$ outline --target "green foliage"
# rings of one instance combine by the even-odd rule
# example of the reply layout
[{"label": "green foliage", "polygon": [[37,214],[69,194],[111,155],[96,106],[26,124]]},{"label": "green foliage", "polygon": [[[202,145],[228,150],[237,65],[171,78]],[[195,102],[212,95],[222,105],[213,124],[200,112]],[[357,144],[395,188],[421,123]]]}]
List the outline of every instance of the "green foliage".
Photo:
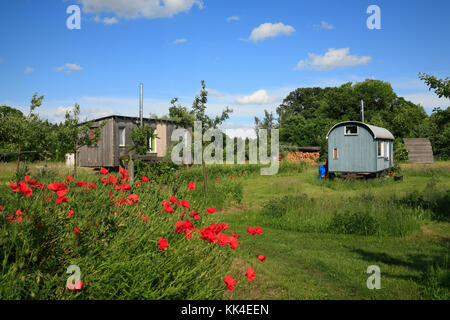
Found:
[{"label": "green foliage", "polygon": [[423,272],[421,280],[422,280],[424,297],[427,299],[440,300],[450,300],[450,273],[448,263],[448,255],[447,258],[442,266],[438,264],[432,265],[428,267],[428,269]]},{"label": "green foliage", "polygon": [[371,216],[366,212],[361,212],[359,211],[355,212],[346,211],[342,212],[335,212],[332,220],[329,226],[329,230],[334,233],[350,234],[365,235],[365,236],[377,234],[380,228],[380,224],[378,220]]},{"label": "green foliage", "polygon": [[439,79],[434,76],[425,74],[426,73],[419,73],[419,78],[424,81],[429,86],[429,90],[434,89],[435,93],[441,98],[441,97],[450,98],[450,80],[448,76],[444,79]]},{"label": "green foliage", "polygon": [[394,141],[394,160],[395,162],[400,161],[404,161],[408,160],[408,150],[400,138],[396,138]]},{"label": "green foliage", "polygon": [[180,104],[176,105],[178,98],[173,98],[171,101],[171,107],[169,107],[169,119],[173,121],[178,125],[176,126],[182,127],[187,129],[189,128],[193,128],[195,119],[194,112],[193,110],[188,110],[188,108]]},{"label": "green foliage", "polygon": [[150,145],[150,141],[153,141],[154,138],[156,138],[156,134],[154,133],[154,129],[146,125],[136,127],[131,130],[131,138],[134,144],[130,146],[130,151],[139,155],[145,155],[148,151],[152,149],[152,145]]}]

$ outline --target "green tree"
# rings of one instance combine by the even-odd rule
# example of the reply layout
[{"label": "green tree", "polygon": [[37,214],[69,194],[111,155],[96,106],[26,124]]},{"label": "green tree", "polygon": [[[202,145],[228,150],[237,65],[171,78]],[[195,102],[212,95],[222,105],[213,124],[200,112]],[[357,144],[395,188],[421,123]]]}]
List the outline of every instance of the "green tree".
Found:
[{"label": "green tree", "polygon": [[79,117],[80,111],[80,107],[78,103],[76,103],[72,111],[67,111],[65,115],[65,120],[58,133],[58,138],[61,144],[65,145],[64,149],[69,150],[74,154],[74,177],[77,177],[77,154],[81,147],[95,145],[93,144],[98,144],[101,138],[101,131],[105,123],[103,122],[94,128],[92,121],[81,123]]},{"label": "green tree", "polygon": [[20,167],[20,163],[22,154],[27,151],[37,151],[35,150],[31,150],[33,146],[37,146],[37,138],[40,131],[41,121],[36,113],[34,113],[35,109],[41,106],[44,96],[39,96],[36,92],[31,99],[29,113],[25,116],[19,111],[13,108],[4,106],[1,110],[1,135],[7,150],[17,153],[17,164],[16,171],[18,174]]},{"label": "green tree", "polygon": [[208,192],[206,168],[204,157],[204,152],[205,144],[203,140],[203,136],[207,130],[212,129],[217,129],[217,127],[227,119],[229,118],[229,115],[233,110],[226,107],[226,109],[222,111],[222,114],[213,118],[209,117],[206,113],[207,93],[205,82],[203,79],[201,82],[202,89],[200,90],[200,94],[195,97],[192,107],[192,111],[196,121],[200,121],[202,124],[202,154],[202,163],[204,186],[205,193],[207,196]]}]

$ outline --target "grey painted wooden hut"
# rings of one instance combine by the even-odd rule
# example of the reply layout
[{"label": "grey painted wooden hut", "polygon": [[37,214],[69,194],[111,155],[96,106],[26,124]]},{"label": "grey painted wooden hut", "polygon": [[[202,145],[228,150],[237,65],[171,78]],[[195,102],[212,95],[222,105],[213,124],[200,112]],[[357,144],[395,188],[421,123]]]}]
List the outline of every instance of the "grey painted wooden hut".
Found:
[{"label": "grey painted wooden hut", "polygon": [[[78,160],[81,167],[118,167],[120,164],[119,156],[128,154],[130,147],[133,143],[131,139],[131,130],[140,124],[140,119],[137,117],[114,115],[104,117],[92,120],[92,128],[99,126],[101,122],[106,122],[101,132],[101,139],[98,144],[90,146],[84,146],[80,148]],[[151,141],[151,149],[148,153],[149,158],[153,159],[153,161],[158,161],[164,158],[171,143],[171,137],[172,133],[177,127],[173,121],[147,118],[143,118],[143,123],[153,128],[157,138]]]},{"label": "grey painted wooden hut", "polygon": [[346,173],[373,174],[377,175],[394,166],[393,155],[393,146],[394,136],[387,129],[356,121],[346,121],[334,125],[329,131],[326,137],[328,140],[328,169],[329,173]]}]

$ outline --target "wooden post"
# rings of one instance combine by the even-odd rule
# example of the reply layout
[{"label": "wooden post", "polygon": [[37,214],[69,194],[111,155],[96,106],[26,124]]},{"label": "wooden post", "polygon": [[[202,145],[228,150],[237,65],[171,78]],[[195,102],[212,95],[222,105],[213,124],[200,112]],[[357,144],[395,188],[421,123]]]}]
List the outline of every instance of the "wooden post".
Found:
[{"label": "wooden post", "polygon": [[130,184],[133,185],[134,183],[134,166],[133,155],[131,152],[129,155],[128,167],[128,171],[127,169],[129,176],[130,174]]}]

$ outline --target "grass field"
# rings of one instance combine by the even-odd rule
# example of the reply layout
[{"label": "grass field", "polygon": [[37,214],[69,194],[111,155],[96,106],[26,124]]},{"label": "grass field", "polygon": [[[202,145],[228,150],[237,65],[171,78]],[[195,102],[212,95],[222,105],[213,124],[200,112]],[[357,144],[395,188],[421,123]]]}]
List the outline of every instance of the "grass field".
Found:
[{"label": "grass field", "polygon": [[[68,202],[44,205],[45,192],[36,189],[30,198],[12,192],[9,183],[13,180],[15,164],[0,164],[0,204],[3,208],[0,230],[1,265],[0,276],[0,298],[11,299],[314,299],[449,299],[450,285],[449,259],[450,235],[449,209],[450,203],[450,162],[437,162],[430,165],[402,164],[403,181],[395,181],[388,177],[366,181],[338,179],[327,181],[317,179],[317,167],[282,166],[279,175],[261,176],[252,166],[210,166],[210,194],[204,198],[199,168],[152,182],[123,193],[99,182],[99,174],[83,168],[76,181],[93,181],[98,187],[88,192],[71,185]],[[196,228],[206,228],[213,222],[224,222],[240,235],[238,248],[234,251],[227,246],[210,245],[199,237],[187,242],[185,236],[174,232],[176,222],[187,218],[180,218],[181,208],[173,214],[162,213],[161,202],[170,196],[185,199],[199,212],[210,206],[217,208],[217,213],[203,214],[201,219],[193,221]],[[60,164],[29,164],[31,176],[45,183],[61,181],[72,172]],[[81,292],[75,293],[64,290],[66,278],[65,270],[69,264],[81,265],[85,286]],[[366,284],[369,275],[366,271],[370,265],[377,265],[381,271],[381,289],[368,290]],[[113,192],[112,198],[133,193],[139,194],[139,204],[135,206],[117,206],[109,200],[108,192]],[[25,211],[23,224],[11,224],[4,219],[19,207]],[[234,291],[227,290],[222,278],[228,274],[238,281]],[[169,249],[160,251],[156,242],[160,236],[169,240]],[[252,236],[246,231],[248,226],[261,226],[264,234]],[[256,279],[249,283],[244,272],[250,267],[256,271]],[[198,185],[194,192],[187,190],[187,184],[192,179]],[[36,232],[36,221],[44,223],[44,232]],[[80,226],[81,233],[77,237],[73,232],[74,226]],[[266,256],[266,262],[261,262],[255,257],[260,254]],[[76,214],[69,219],[66,212],[73,208]],[[139,211],[149,219],[144,221]]]},{"label": "grass field", "polygon": [[[440,162],[430,165],[402,164],[404,181],[395,182],[390,178],[368,181],[319,181],[316,176],[317,168],[312,168],[296,176],[253,176],[244,182],[244,195],[242,204],[238,207],[228,208],[221,212],[222,218],[231,224],[238,225],[243,232],[248,225],[253,226],[257,224],[263,228],[265,234],[257,239],[247,237],[243,239],[239,256],[235,261],[236,265],[244,264],[254,267],[257,276],[258,289],[229,291],[224,297],[232,299],[449,299],[450,281],[449,265],[450,225],[448,221],[436,221],[430,209],[410,207],[401,202],[410,194],[421,195],[434,190],[448,193],[450,185],[450,162]],[[368,210],[372,216],[379,217],[381,225],[377,233],[371,235],[341,234],[326,229],[334,214],[340,214],[347,211],[359,212]],[[366,271],[369,265],[378,265],[381,271],[381,290],[369,290],[365,284],[369,275]],[[264,254],[268,259],[262,264],[255,258],[255,254]],[[449,196],[443,200],[444,210],[450,210]],[[277,216],[277,205],[281,205],[280,211]],[[272,200],[282,197],[280,202]],[[394,217],[403,214],[404,218]]]}]

